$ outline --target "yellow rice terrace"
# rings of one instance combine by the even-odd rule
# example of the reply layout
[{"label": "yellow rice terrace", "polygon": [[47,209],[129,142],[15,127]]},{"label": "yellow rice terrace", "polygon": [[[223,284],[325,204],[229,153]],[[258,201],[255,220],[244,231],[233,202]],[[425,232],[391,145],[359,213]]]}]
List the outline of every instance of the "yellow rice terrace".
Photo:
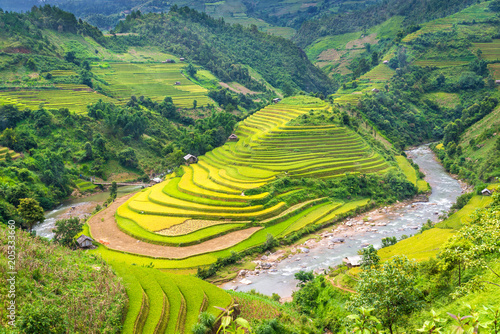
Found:
[{"label": "yellow rice terrace", "polygon": [[[327,180],[356,175],[382,174],[392,169],[391,165],[358,134],[349,128],[336,125],[310,126],[291,126],[289,122],[300,116],[317,112],[330,112],[327,104],[317,98],[298,96],[266,107],[240,123],[226,144],[200,157],[186,156],[187,163],[176,174],[168,175],[164,181],[113,204],[111,208],[89,220],[90,234],[108,248],[102,255],[111,260],[121,260],[113,251],[125,252],[135,256],[132,261],[152,263],[156,268],[194,268],[214,263],[218,258],[231,256],[234,252],[241,252],[263,245],[269,238],[282,239],[307,228],[324,226],[369,203],[370,199],[366,197],[346,198],[339,199],[310,193],[305,185],[300,185],[301,180]],[[300,183],[280,191],[275,183],[281,180],[291,180],[282,182]],[[115,220],[110,216],[116,207]],[[141,256],[148,257],[143,261],[139,260]]]}]

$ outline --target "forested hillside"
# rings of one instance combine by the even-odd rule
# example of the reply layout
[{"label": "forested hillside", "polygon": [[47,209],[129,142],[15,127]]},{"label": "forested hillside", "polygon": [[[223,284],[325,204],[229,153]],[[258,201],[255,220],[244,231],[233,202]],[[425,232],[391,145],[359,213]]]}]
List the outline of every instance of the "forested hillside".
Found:
[{"label": "forested hillside", "polygon": [[118,24],[115,33],[134,33],[140,36],[128,36],[126,40],[131,45],[140,45],[151,44],[159,46],[170,52],[184,56],[204,66],[215,74],[223,81],[237,81],[254,90],[263,90],[266,86],[254,79],[245,66],[249,66],[259,73],[270,84],[281,89],[289,96],[300,90],[308,92],[319,92],[326,94],[334,91],[335,85],[324,73],[309,62],[305,53],[291,42],[282,38],[260,33],[256,27],[247,28],[225,24],[224,20],[216,20],[203,13],[185,7],[179,8],[174,5],[168,14],[146,14],[134,13]]},{"label": "forested hillside", "polygon": [[338,15],[334,14],[326,15],[317,20],[312,20],[305,22],[297,32],[293,39],[300,46],[304,47],[314,41],[321,37],[326,36],[338,35],[358,31],[364,31],[375,25],[380,24],[395,16],[405,16],[404,25],[406,26],[417,25],[424,22],[453,14],[476,2],[472,0],[436,0],[432,1],[426,0],[407,1],[401,0],[389,0],[362,10]]}]

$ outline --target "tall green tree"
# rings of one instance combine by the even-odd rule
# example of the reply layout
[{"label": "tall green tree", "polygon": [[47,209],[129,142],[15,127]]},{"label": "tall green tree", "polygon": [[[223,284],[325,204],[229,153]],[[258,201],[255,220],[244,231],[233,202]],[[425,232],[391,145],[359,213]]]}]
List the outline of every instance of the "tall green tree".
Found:
[{"label": "tall green tree", "polygon": [[417,282],[416,270],[417,266],[415,262],[409,260],[404,256],[398,256],[389,261],[385,262],[381,267],[363,271],[360,275],[360,280],[357,287],[358,294],[353,295],[350,306],[350,309],[355,312],[358,307],[374,308],[374,314],[390,332],[392,334],[396,323],[422,306],[422,294],[416,286]]},{"label": "tall green tree", "polygon": [[20,203],[17,209],[20,215],[23,219],[28,228],[29,231],[31,231],[34,225],[38,222],[43,222],[45,218],[43,209],[40,205],[39,202],[34,199],[30,198],[24,198],[20,200]]},{"label": "tall green tree", "polygon": [[83,224],[78,217],[70,217],[72,218],[58,220],[56,223],[56,227],[54,230],[54,241],[62,245],[73,249],[76,248],[76,242],[75,238],[83,229]]}]

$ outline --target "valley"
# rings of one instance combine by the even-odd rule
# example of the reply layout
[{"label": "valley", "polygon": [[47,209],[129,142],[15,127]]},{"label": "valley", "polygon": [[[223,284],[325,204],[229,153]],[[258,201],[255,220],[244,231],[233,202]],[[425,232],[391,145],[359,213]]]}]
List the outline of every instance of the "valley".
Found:
[{"label": "valley", "polygon": [[[30,2],[7,3],[0,15],[0,278],[15,275],[17,295],[10,295],[1,287],[0,329],[14,333],[272,333],[376,333],[476,331],[480,327],[492,333],[498,332],[498,280],[500,240],[498,221],[500,169],[499,0],[476,2],[467,0],[399,1],[266,2],[224,1],[215,3],[146,1],[110,2],[99,8],[94,4],[63,0],[17,13]],[[15,302],[15,329],[5,306]]]}]

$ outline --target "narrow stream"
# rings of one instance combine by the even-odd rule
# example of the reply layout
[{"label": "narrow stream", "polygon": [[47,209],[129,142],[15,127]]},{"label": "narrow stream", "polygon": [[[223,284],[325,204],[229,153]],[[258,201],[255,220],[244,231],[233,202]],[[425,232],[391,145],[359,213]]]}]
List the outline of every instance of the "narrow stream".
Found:
[{"label": "narrow stream", "polygon": [[[45,212],[45,221],[41,224],[36,225],[33,229],[37,235],[51,239],[53,238],[54,234],[52,231],[55,226],[55,222],[60,219],[67,218],[74,216],[77,216],[81,219],[91,214],[97,205],[101,205],[109,198],[109,191],[105,191],[81,198],[66,201],[53,210]],[[121,197],[125,195],[141,189],[141,186],[125,186],[121,187],[118,187],[117,193],[117,197]]]},{"label": "narrow stream", "polygon": [[[411,204],[391,210],[379,210],[383,213],[370,220],[370,223],[375,223],[370,232],[358,232],[351,236],[346,235],[345,242],[329,247],[328,239],[323,239],[318,246],[310,249],[308,253],[294,255],[280,262],[271,270],[263,271],[258,275],[251,275],[244,278],[252,283],[247,285],[241,283],[239,278],[222,286],[225,289],[236,289],[240,291],[248,291],[252,289],[264,294],[269,295],[276,293],[283,297],[290,297],[296,288],[297,282],[294,278],[294,274],[301,270],[308,271],[326,269],[341,263],[343,258],[347,256],[355,256],[363,244],[372,244],[377,248],[381,247],[381,239],[390,236],[414,235],[427,220],[437,221],[440,214],[448,211],[457,198],[462,192],[459,182],[451,177],[437,161],[434,154],[428,147],[424,145],[407,152],[409,158],[412,158],[426,175],[425,180],[432,186],[432,193],[429,198],[429,202],[420,202]],[[356,225],[363,225],[363,221],[355,221],[351,219],[349,224]],[[376,224],[386,224],[386,226],[380,226]]]}]

